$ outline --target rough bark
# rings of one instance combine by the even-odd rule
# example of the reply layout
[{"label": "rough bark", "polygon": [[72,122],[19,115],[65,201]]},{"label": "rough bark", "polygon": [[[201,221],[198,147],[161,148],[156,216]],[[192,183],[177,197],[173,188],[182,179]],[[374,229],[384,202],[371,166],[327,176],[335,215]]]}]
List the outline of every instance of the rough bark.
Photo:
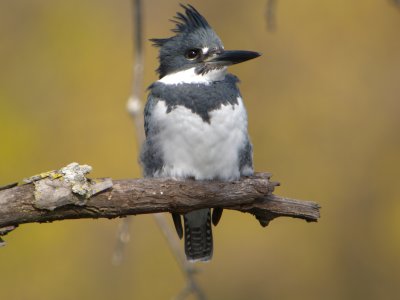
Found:
[{"label": "rough bark", "polygon": [[[54,195],[61,188],[65,188],[64,178],[41,179],[32,183],[11,187],[3,188],[0,192],[0,228],[10,226],[17,226],[24,223],[41,222],[49,222],[57,220],[85,218],[113,218],[131,215],[164,212],[173,212],[182,213],[201,208],[210,207],[221,207],[225,209],[232,209],[253,214],[260,222],[265,227],[271,219],[282,216],[286,216],[303,219],[307,221],[316,221],[319,217],[319,205],[313,202],[295,200],[273,195],[272,192],[277,184],[269,180],[271,174],[263,173],[258,173],[251,177],[246,177],[234,182],[208,181],[197,181],[191,180],[179,181],[168,179],[156,179],[152,178],[120,180],[101,179],[89,180],[92,184],[101,186],[103,182],[108,182],[105,190],[95,190],[93,195],[88,199],[82,199],[83,196],[70,192],[78,200],[66,205],[62,202],[57,202],[52,208],[44,209],[38,205],[38,198],[54,200]],[[39,196],[37,183],[48,179],[53,190],[40,190]]]}]

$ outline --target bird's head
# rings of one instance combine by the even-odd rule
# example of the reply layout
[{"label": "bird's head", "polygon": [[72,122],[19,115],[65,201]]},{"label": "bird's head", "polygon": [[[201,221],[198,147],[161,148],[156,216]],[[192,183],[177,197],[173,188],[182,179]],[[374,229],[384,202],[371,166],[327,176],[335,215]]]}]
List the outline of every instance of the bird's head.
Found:
[{"label": "bird's head", "polygon": [[181,4],[181,6],[184,10],[184,14],[179,11],[172,21],[177,24],[173,31],[177,34],[169,38],[159,39],[151,39],[154,45],[160,48],[159,59],[160,66],[157,70],[160,78],[172,73],[193,68],[197,74],[204,74],[212,70],[224,68],[230,65],[246,61],[260,56],[260,53],[251,51],[225,51],[221,40],[202,15],[191,5],[186,6]]}]

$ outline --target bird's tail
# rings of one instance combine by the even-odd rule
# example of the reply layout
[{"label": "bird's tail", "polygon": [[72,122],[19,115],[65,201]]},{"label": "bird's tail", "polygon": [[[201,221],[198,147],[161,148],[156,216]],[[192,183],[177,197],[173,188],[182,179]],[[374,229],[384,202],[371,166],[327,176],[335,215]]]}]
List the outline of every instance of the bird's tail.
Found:
[{"label": "bird's tail", "polygon": [[190,261],[207,261],[211,259],[213,251],[213,244],[211,222],[211,210],[207,208],[208,209],[202,209],[190,212],[184,215],[184,232],[185,240],[184,238],[186,258]]}]

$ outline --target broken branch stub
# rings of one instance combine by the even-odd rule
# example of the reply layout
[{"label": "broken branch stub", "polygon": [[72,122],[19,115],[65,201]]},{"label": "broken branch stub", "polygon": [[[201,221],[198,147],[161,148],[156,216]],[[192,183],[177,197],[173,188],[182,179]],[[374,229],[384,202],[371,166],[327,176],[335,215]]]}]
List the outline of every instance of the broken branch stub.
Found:
[{"label": "broken branch stub", "polygon": [[35,201],[33,204],[37,209],[51,210],[51,211],[59,207],[71,204],[71,205],[84,206],[90,197],[102,191],[112,187],[112,183],[111,179],[93,180],[85,177],[92,169],[92,167],[87,165],[80,165],[74,162],[58,170],[49,171],[47,172],[32,176],[23,180],[26,183],[33,183],[35,187],[34,194]]}]

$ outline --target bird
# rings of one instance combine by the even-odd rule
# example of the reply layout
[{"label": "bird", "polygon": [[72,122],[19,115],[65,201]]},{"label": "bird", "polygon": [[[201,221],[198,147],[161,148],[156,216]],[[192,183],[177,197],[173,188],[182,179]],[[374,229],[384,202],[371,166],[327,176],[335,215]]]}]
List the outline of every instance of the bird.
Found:
[{"label": "bird", "polygon": [[[171,30],[176,34],[168,38],[155,38],[150,40],[159,50],[159,66],[156,71],[160,78],[148,87],[149,92],[144,111],[145,140],[142,146],[140,157],[144,177],[169,178],[178,180],[191,179],[204,181],[211,180],[234,181],[243,176],[253,175],[253,149],[248,133],[247,113],[238,86],[239,79],[226,71],[228,66],[256,58],[262,54],[253,51],[235,50],[225,50],[221,40],[205,18],[191,4],[180,5],[184,12],[177,12],[174,18],[175,28]],[[196,210],[183,214],[184,230],[180,213],[171,213],[179,239],[184,236],[184,247],[187,260],[193,262],[211,260],[213,252],[212,222],[216,227],[222,215],[222,208],[214,208],[211,217],[211,208]]]}]

